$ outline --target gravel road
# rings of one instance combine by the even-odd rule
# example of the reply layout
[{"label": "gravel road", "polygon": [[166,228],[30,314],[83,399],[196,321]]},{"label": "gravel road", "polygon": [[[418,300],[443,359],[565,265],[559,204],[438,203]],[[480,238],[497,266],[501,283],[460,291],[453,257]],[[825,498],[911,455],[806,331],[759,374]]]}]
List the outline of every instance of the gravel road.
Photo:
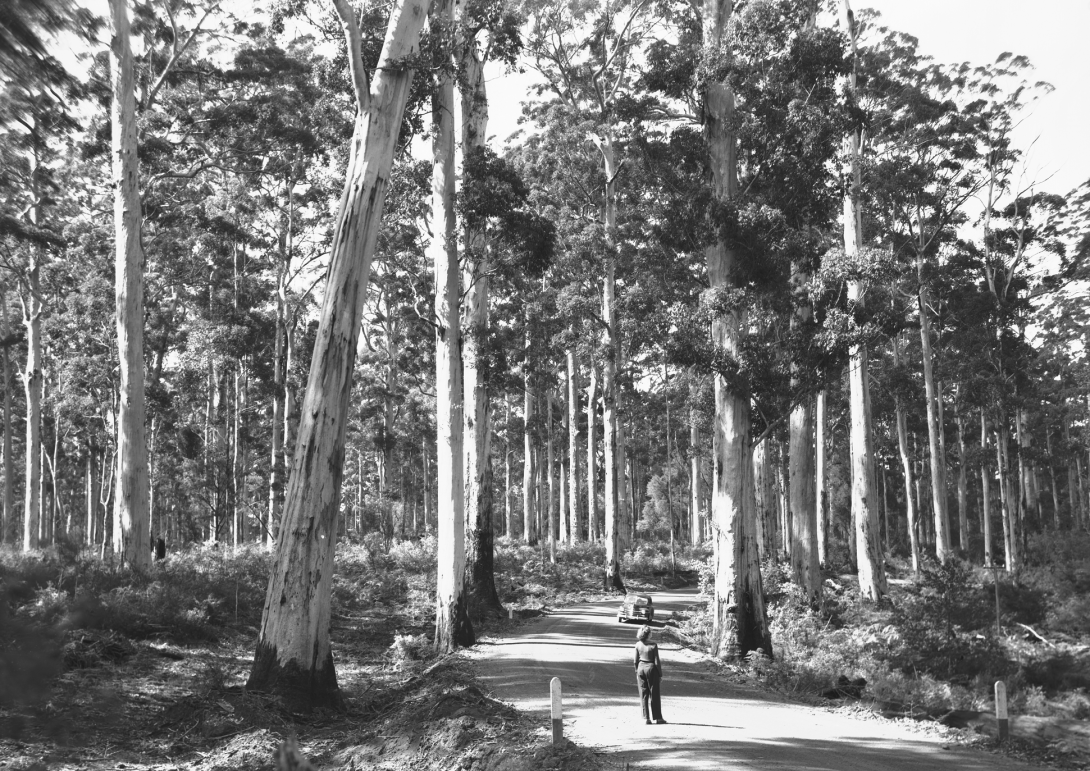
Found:
[{"label": "gravel road", "polygon": [[[549,682],[554,675],[563,681],[564,735],[583,746],[610,753],[611,760],[643,769],[760,769],[764,771],[876,771],[1027,771],[1039,768],[948,744],[904,722],[859,717],[785,701],[753,687],[739,686],[714,675],[713,663],[658,637],[663,665],[663,714],[669,724],[645,726],[641,716],[631,657],[637,626],[617,623],[615,615],[620,600],[561,608],[524,623],[503,637],[487,639],[466,654],[479,663],[480,675],[495,697],[524,711],[542,716],[542,726],[549,726]],[[658,619],[695,602],[694,589],[652,593]]]}]

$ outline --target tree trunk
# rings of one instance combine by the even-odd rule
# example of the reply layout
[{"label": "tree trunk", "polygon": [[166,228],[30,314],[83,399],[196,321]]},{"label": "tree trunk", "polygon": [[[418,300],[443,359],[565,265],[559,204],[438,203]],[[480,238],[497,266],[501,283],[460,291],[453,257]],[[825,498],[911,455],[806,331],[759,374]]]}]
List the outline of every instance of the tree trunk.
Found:
[{"label": "tree trunk", "polygon": [[702,503],[700,485],[700,463],[699,446],[700,436],[695,416],[691,411],[690,416],[690,466],[689,473],[690,493],[689,512],[690,516],[689,535],[691,545],[697,546],[703,543],[704,538],[701,503]]},{"label": "tree trunk", "polygon": [[[713,456],[712,524],[716,543],[716,564],[711,653],[720,657],[739,657],[758,649],[771,657],[772,647],[761,582],[756,541],[756,512],[750,440],[750,394],[732,392],[721,374],[714,375],[715,409]],[[737,195],[737,160],[734,134],[734,95],[727,81],[706,83],[704,99],[704,131],[714,198],[725,205]],[[739,361],[746,327],[746,310],[737,307],[712,322],[712,344],[730,358]],[[713,290],[736,288],[735,269],[737,257],[723,238],[705,248],[709,282]],[[702,24],[704,48],[716,50],[727,42],[727,28],[734,0],[720,0],[704,4]]]},{"label": "tree trunk", "polygon": [[[0,543],[14,543],[17,537],[15,530],[16,518],[15,514],[14,491],[15,484],[13,451],[11,385],[12,385],[11,368],[8,347],[4,346],[0,352],[2,358],[3,396],[3,466],[2,471],[4,478],[2,512],[3,517],[0,521]],[[2,316],[3,334],[6,338],[10,333],[5,291],[0,290],[0,312]]]},{"label": "tree trunk", "polygon": [[967,555],[969,540],[968,515],[968,472],[967,451],[964,433],[964,419],[959,403],[956,413],[956,423],[958,431],[959,463],[957,488],[958,496],[959,544],[961,551]]},{"label": "tree trunk", "polygon": [[813,402],[807,397],[803,403],[794,407],[791,412],[789,426],[789,448],[790,504],[792,512],[792,567],[795,580],[806,596],[811,606],[818,607],[821,602],[821,578],[818,557],[817,511],[816,507],[813,426]]},{"label": "tree trunk", "polygon": [[933,368],[933,356],[931,344],[931,326],[929,314],[929,293],[924,283],[924,259],[921,253],[917,259],[917,268],[920,284],[918,299],[919,322],[927,414],[933,513],[935,534],[935,554],[939,561],[945,563],[951,555],[946,497],[945,457],[942,449],[943,443],[939,399]]},{"label": "tree trunk", "polygon": [[777,555],[776,551],[777,509],[773,469],[769,452],[771,440],[767,438],[753,447],[753,465],[758,548],[762,559],[775,559]]},{"label": "tree trunk", "polygon": [[1051,440],[1051,433],[1046,427],[1046,449],[1048,461],[1048,468],[1050,477],[1053,506],[1053,521],[1054,527],[1058,532],[1061,526],[1059,496],[1056,480],[1055,465]]},{"label": "tree trunk", "polygon": [[550,562],[555,565],[556,559],[556,552],[557,530],[555,469],[554,465],[555,459],[553,409],[553,397],[551,391],[546,391],[545,397],[547,406],[546,411],[547,415],[546,434],[547,449],[546,454],[547,498],[547,526],[549,531],[548,538],[550,557]]},{"label": "tree trunk", "polygon": [[591,542],[596,542],[599,538],[599,522],[597,506],[596,423],[597,389],[598,381],[596,367],[592,359],[590,363],[590,375],[587,392],[587,463],[588,517],[588,537]]},{"label": "tree trunk", "polygon": [[981,459],[982,507],[981,515],[984,544],[984,563],[987,568],[995,565],[991,514],[990,493],[990,477],[986,457],[988,438],[988,431],[986,411],[982,408],[980,412],[981,426],[981,447],[982,455]]},{"label": "tree trunk", "polygon": [[[534,398],[532,380],[529,370],[529,361],[527,361],[527,370],[524,376],[524,456],[523,479],[523,527],[522,540],[526,543],[531,545],[537,543],[536,520],[534,502],[534,440],[532,426],[534,415]],[[528,332],[527,357],[529,357],[529,334]]]},{"label": "tree trunk", "polygon": [[[917,500],[912,458],[909,448],[905,410],[900,398],[895,396],[895,409],[899,452],[902,464],[905,494],[906,520],[909,538],[913,573],[918,573],[920,569],[921,550],[919,540],[917,513]],[[901,362],[900,353],[900,337],[896,335],[893,339],[893,356],[895,366],[899,367]]]},{"label": "tree trunk", "polygon": [[602,345],[605,352],[602,368],[604,504],[605,524],[605,555],[604,588],[625,592],[619,566],[620,528],[620,487],[623,483],[623,469],[620,465],[618,438],[619,429],[617,371],[618,353],[615,291],[616,249],[616,178],[617,170],[612,139],[607,130],[605,138],[597,143],[603,157],[603,169],[605,177],[605,204],[603,210],[603,224],[605,232],[606,252],[602,283],[601,316],[604,327]]},{"label": "tree trunk", "polygon": [[1001,416],[996,426],[996,447],[1004,543],[1005,567],[1009,572],[1018,567],[1017,542],[1014,526],[1012,508],[1014,504],[1012,487],[1011,488],[1007,445],[1009,441],[1009,429],[1006,425],[1001,412]]},{"label": "tree trunk", "polygon": [[815,477],[815,504],[817,508],[818,554],[819,564],[823,567],[829,567],[828,552],[830,530],[826,464],[827,452],[827,390],[823,388],[818,392],[816,400]]},{"label": "tree trunk", "polygon": [[580,511],[580,485],[579,464],[577,460],[579,456],[578,432],[579,400],[579,369],[574,350],[570,348],[567,352],[568,392],[568,488],[570,519],[570,541],[577,542],[583,539],[582,519]]},{"label": "tree trunk", "polygon": [[[850,426],[852,510],[860,591],[863,597],[876,602],[887,590],[880,548],[869,381],[869,354],[865,344],[857,343],[851,347],[849,355]],[[845,141],[852,183],[843,201],[844,241],[845,254],[861,263],[860,252],[863,246],[861,209],[859,203],[861,183],[861,168],[860,164],[861,132],[854,128]],[[848,39],[853,68],[848,77],[850,91],[855,92],[858,65],[856,53],[856,31],[848,0],[841,0],[841,21]],[[864,306],[865,285],[857,279],[848,282],[848,301],[861,313]]]},{"label": "tree trunk", "polygon": [[32,248],[27,274],[29,283],[24,322],[27,335],[27,359],[24,381],[26,404],[26,426],[24,487],[23,552],[39,549],[41,504],[40,493],[41,469],[41,407],[43,384],[42,372],[40,278],[37,249]]},{"label": "tree trunk", "polygon": [[[459,268],[455,187],[454,78],[449,71],[440,71],[433,101],[433,158],[430,256],[435,274],[436,374],[437,479],[438,488],[437,605],[434,648],[439,653],[450,653],[459,645],[473,645],[475,639],[468,613],[465,591],[464,446],[464,417],[463,413],[461,307],[462,284]],[[432,23],[451,25],[453,21],[453,0],[436,0],[432,9]]]},{"label": "tree trunk", "polygon": [[511,442],[511,408],[512,402],[510,393],[505,391],[505,454],[504,458],[505,474],[505,490],[504,494],[505,510],[505,535],[509,538],[513,538],[515,533],[514,526],[514,512],[511,464],[513,453]]},{"label": "tree trunk", "polygon": [[143,326],[144,322],[144,257],[141,239],[141,204],[139,190],[133,61],[130,46],[129,20],[126,0],[110,0],[112,31],[111,53],[112,109],[111,113],[114,193],[116,326],[120,366],[114,511],[114,551],[122,563],[138,571],[146,571],[150,566],[150,500],[145,425]]},{"label": "tree trunk", "polygon": [[386,184],[414,70],[391,64],[417,52],[420,31],[427,13],[418,0],[402,0],[392,8],[387,33],[373,82],[368,85],[361,54],[361,35],[348,0],[334,0],[346,34],[357,101],[357,112],[345,184],[337,215],[318,330],[278,540],[277,556],[268,584],[259,641],[247,687],[279,693],[302,708],[341,704],[329,638],[331,585],[344,458],[345,435],[352,388],[351,382],[371,259],[378,234]]},{"label": "tree trunk", "polygon": [[287,288],[291,267],[293,248],[293,220],[294,208],[293,181],[289,178],[285,183],[287,223],[280,245],[280,261],[277,268],[276,309],[274,335],[273,383],[270,448],[269,500],[266,525],[264,531],[264,541],[268,546],[276,542],[284,495],[284,464],[283,432],[286,411],[287,321]]}]

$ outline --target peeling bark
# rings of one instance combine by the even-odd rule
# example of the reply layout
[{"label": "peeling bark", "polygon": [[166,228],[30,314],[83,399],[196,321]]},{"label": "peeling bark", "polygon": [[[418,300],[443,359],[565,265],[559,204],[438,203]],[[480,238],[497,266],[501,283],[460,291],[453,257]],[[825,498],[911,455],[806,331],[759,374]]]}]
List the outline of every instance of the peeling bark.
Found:
[{"label": "peeling bark", "polygon": [[[277,693],[297,707],[340,706],[341,700],[334,669],[329,635],[332,574],[344,463],[344,446],[355,356],[371,261],[377,239],[386,185],[413,71],[390,65],[416,52],[427,9],[421,0],[402,0],[393,7],[378,68],[369,90],[356,79],[357,112],[344,188],[337,214],[317,337],[305,395],[277,545],[277,555],[268,584],[259,641],[247,687]],[[363,69],[359,29],[347,0],[334,0],[348,40],[348,57],[355,70]]]}]

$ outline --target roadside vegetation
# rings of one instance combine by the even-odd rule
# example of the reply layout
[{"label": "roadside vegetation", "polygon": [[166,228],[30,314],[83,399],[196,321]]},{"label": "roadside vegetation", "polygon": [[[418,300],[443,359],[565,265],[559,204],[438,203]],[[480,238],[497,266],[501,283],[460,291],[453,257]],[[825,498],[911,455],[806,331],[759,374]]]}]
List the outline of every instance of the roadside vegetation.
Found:
[{"label": "roadside vegetation", "polygon": [[[333,597],[333,638],[347,710],[303,718],[273,699],[243,689],[262,608],[271,555],[260,546],[231,550],[202,544],[168,556],[143,578],[63,543],[36,555],[0,553],[0,758],[13,769],[91,757],[136,768],[270,768],[280,743],[296,737],[298,758],[308,757],[320,768],[381,756],[396,770],[424,758],[460,759],[463,768],[534,768],[548,756],[567,769],[605,768],[609,761],[572,746],[553,751],[539,727],[486,696],[458,657],[436,657],[433,646],[436,539],[429,536],[384,548],[380,537],[344,541],[338,551]],[[1027,727],[1022,739],[1040,738],[1034,756],[1083,761],[1077,736],[1064,727],[1090,718],[1090,618],[1085,598],[1090,586],[1090,536],[1045,534],[1030,538],[1026,568],[999,579],[999,632],[996,626],[994,573],[959,561],[927,565],[915,576],[898,559],[889,563],[891,596],[878,607],[860,602],[854,575],[833,570],[824,572],[824,606],[811,609],[782,562],[765,561],[763,570],[775,643],[773,659],[756,654],[724,669],[724,676],[753,678],[789,697],[806,701],[843,700],[894,717],[904,716],[969,729],[993,743],[987,719],[994,680],[1006,681],[1015,722]],[[558,545],[554,564],[547,545],[528,546],[502,537],[496,547],[497,585],[508,617],[489,612],[473,620],[488,635],[556,606],[605,599],[600,572],[602,545]],[[655,590],[697,582],[708,590],[711,549],[650,542],[625,553],[622,568],[629,590]],[[670,634],[691,648],[707,650],[711,626],[704,591],[686,617],[665,619]]]}]

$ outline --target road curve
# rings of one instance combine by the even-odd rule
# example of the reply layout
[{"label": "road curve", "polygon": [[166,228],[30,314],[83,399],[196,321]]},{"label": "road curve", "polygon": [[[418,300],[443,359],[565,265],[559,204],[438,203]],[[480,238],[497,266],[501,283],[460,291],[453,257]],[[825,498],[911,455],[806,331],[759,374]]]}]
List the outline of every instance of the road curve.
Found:
[{"label": "road curve", "polygon": [[[663,666],[663,714],[669,724],[646,726],[642,720],[632,664],[632,648],[637,627],[616,622],[617,601],[562,607],[523,624],[500,638],[487,638],[465,655],[479,664],[479,675],[494,697],[541,718],[543,727],[549,725],[549,682],[554,675],[563,681],[564,735],[583,746],[610,753],[611,759],[644,769],[760,769],[764,771],[1025,771],[1041,768],[949,745],[894,721],[859,718],[820,708],[785,702],[759,690],[729,683],[714,674],[713,665],[694,653],[659,639]],[[695,602],[693,589],[652,593],[659,620]]]}]

